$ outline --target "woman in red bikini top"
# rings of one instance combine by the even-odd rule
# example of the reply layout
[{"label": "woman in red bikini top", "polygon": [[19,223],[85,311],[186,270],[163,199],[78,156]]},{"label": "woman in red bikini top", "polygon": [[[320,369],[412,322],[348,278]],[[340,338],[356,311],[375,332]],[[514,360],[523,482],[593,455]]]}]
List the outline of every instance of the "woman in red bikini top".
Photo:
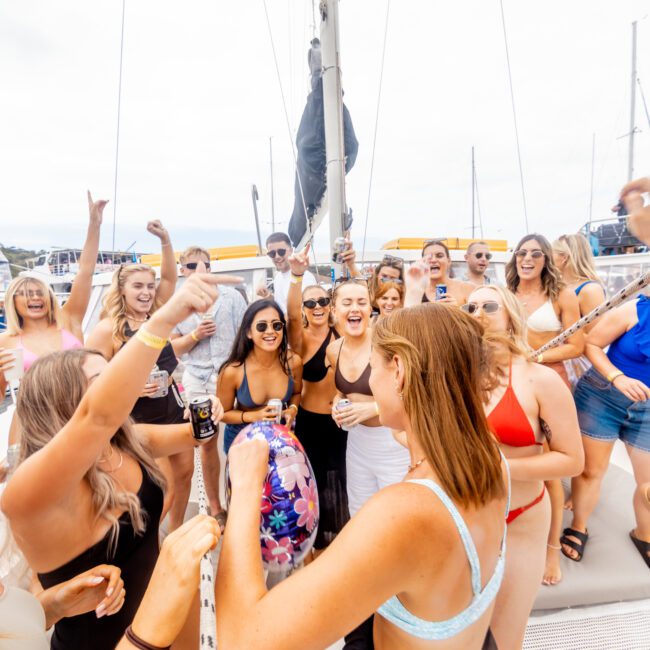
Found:
[{"label": "woman in red bikini top", "polygon": [[[485,338],[493,349],[494,371],[498,380],[489,395],[486,410],[490,426],[509,462],[512,480],[511,510],[508,519],[508,547],[504,579],[496,602],[491,628],[499,648],[522,647],[526,624],[545,569],[546,545],[550,519],[550,503],[544,489],[544,480],[576,475],[582,470],[583,456],[575,406],[570,392],[558,374],[543,365],[527,361],[530,350],[526,341],[526,320],[521,306],[513,294],[505,288],[489,285],[474,290],[462,309],[481,321],[485,329]],[[543,431],[548,431],[549,453],[542,454]]]}]

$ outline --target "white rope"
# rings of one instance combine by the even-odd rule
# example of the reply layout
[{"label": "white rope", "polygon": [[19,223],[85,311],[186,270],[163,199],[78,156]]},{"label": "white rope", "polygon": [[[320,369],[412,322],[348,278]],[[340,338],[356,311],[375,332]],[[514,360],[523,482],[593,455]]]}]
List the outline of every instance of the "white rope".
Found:
[{"label": "white rope", "polygon": [[375,122],[372,151],[366,210],[361,260],[362,268],[365,260],[365,255],[367,232],[369,217],[372,183],[373,179],[374,165],[376,145],[378,129],[381,96],[383,81],[384,65],[386,49],[389,22],[390,4],[390,0],[387,0],[385,26],[381,62]]},{"label": "white rope", "polygon": [[500,4],[503,30],[507,64],[510,92],[515,134],[521,187],[526,233],[530,232],[529,229],[526,198],[524,183],[523,169],[521,157],[521,153],[519,136],[512,79],[508,43],[505,19],[503,4],[503,0],[500,0]]},{"label": "white rope", "polygon": [[119,71],[118,92],[117,115],[116,144],[115,160],[114,183],[113,208],[112,241],[112,250],[115,251],[116,218],[117,196],[118,174],[119,143],[120,133],[121,100],[122,84],[123,55],[124,35],[125,11],[125,6],[126,0],[123,0],[122,7],[121,37],[120,44],[120,58]]},{"label": "white rope", "polygon": [[650,283],[650,271],[643,274],[631,282],[609,299],[605,301],[591,311],[553,339],[532,353],[532,358],[536,357],[546,351],[561,344],[576,332],[592,322],[597,318],[620,304]]},{"label": "white rope", "polygon": [[[200,561],[200,650],[212,650],[216,648],[216,616],[214,588],[214,571],[211,553],[209,550]],[[199,514],[208,515],[208,502],[204,482],[201,459],[200,448],[196,447],[194,451],[197,485]]]}]

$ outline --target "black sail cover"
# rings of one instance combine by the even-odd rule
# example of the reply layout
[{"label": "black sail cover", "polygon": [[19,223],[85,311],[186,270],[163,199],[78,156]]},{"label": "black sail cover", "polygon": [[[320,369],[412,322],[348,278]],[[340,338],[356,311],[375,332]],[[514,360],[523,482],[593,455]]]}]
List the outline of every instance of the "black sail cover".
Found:
[{"label": "black sail cover", "polygon": [[[321,203],[326,187],[326,155],[323,98],[322,63],[319,39],[312,39],[308,57],[311,74],[312,90],[308,96],[297,134],[297,168],[294,186],[294,209],[289,223],[288,234],[294,246],[298,245],[307,231],[308,219],[312,218]],[[344,144],[346,161],[345,168],[346,174],[354,165],[358,151],[358,143],[348,109],[343,104]],[[345,225],[347,231],[351,225],[351,217]],[[304,205],[308,209],[305,215]]]}]

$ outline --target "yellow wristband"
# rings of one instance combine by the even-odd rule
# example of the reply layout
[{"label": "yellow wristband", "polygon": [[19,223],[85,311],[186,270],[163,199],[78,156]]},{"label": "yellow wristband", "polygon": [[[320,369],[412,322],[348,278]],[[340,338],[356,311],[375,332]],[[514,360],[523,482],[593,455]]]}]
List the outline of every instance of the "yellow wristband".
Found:
[{"label": "yellow wristband", "polygon": [[192,339],[196,342],[198,342],[201,340],[197,337],[196,332],[196,330],[193,330],[190,335]]},{"label": "yellow wristband", "polygon": [[162,337],[157,336],[147,331],[144,327],[140,327],[135,334],[135,338],[137,339],[145,345],[156,350],[162,350],[165,346],[167,342],[167,339]]},{"label": "yellow wristband", "polygon": [[537,354],[536,361],[538,363],[543,363],[543,353],[538,355]]},{"label": "yellow wristband", "polygon": [[613,383],[614,380],[618,377],[623,375],[624,374],[622,371],[618,370],[614,370],[607,375],[607,378],[608,382]]},{"label": "yellow wristband", "polygon": [[291,284],[298,284],[302,283],[303,279],[303,275],[294,275],[292,272],[290,280]]}]

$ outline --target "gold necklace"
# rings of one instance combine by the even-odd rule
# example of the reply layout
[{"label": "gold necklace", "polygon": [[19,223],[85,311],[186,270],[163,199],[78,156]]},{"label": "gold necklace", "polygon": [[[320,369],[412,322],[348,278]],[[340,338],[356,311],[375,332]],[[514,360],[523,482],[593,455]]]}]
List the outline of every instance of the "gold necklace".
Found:
[{"label": "gold necklace", "polygon": [[148,318],[142,319],[138,319],[127,315],[127,319],[134,322],[142,323],[147,322]]},{"label": "gold necklace", "polygon": [[426,461],[426,457],[422,457],[422,458],[415,463],[416,464],[410,465],[408,467],[408,473],[412,472],[413,471],[417,468],[424,462]]},{"label": "gold necklace", "polygon": [[[122,467],[123,463],[123,456],[122,452],[118,448],[118,453],[120,458],[118,464],[115,468],[104,470],[108,473],[112,473],[118,470]],[[97,462],[102,463],[109,461],[113,455],[113,448],[111,444],[111,453],[107,459],[101,459]]]}]

